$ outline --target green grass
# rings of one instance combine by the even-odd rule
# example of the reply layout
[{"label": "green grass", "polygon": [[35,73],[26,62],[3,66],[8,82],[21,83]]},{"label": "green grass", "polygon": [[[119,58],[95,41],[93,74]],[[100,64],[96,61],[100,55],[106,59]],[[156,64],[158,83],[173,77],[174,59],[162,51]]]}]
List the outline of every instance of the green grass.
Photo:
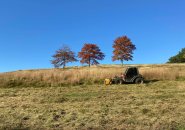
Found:
[{"label": "green grass", "polygon": [[53,130],[60,129],[58,130],[65,129],[67,130],[74,129],[84,130],[89,129],[127,129],[134,129],[169,130],[185,130],[185,84],[184,80],[179,80],[177,81],[160,81],[152,82],[140,85],[129,84],[125,85],[113,85],[109,86],[99,85],[86,85],[62,87],[42,87],[34,88],[36,87],[20,88],[0,88],[0,129],[12,129],[16,130],[25,129]]}]

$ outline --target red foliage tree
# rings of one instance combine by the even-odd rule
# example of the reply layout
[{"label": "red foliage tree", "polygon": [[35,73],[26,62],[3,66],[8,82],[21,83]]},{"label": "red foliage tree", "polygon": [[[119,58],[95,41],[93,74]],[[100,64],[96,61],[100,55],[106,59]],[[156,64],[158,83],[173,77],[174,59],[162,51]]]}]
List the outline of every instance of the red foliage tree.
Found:
[{"label": "red foliage tree", "polygon": [[56,51],[56,53],[51,57],[55,58],[50,62],[54,65],[55,68],[60,68],[58,67],[63,66],[64,69],[66,65],[66,64],[70,62],[74,62],[77,61],[76,57],[74,52],[70,50],[70,48],[66,46],[63,46],[62,48]]},{"label": "red foliage tree", "polygon": [[112,61],[120,60],[123,66],[123,61],[126,60],[124,61],[132,60],[133,56],[132,57],[133,52],[136,48],[134,44],[132,44],[131,40],[126,36],[121,36],[123,37],[119,37],[115,39],[113,46],[114,50],[113,51]]},{"label": "red foliage tree", "polygon": [[96,60],[103,60],[105,56],[104,53],[102,53],[99,47],[95,44],[86,43],[81,50],[82,51],[78,53],[78,57],[82,59],[80,61],[83,65],[83,63],[87,63],[89,66],[90,68],[90,65],[96,65],[100,63]]}]

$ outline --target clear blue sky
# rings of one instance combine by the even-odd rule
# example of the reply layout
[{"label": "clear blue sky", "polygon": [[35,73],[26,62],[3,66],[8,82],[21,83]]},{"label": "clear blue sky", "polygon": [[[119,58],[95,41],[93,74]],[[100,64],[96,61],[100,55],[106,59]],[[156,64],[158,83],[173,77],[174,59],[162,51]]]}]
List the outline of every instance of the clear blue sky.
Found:
[{"label": "clear blue sky", "polygon": [[[113,40],[119,36],[127,35],[137,47],[137,49],[134,53],[134,57],[133,61],[125,62],[125,64],[141,64],[164,63],[167,61],[170,56],[174,55],[184,47],[185,47],[185,0],[1,0],[0,3],[0,72],[28,69],[43,68],[51,68],[50,60],[55,51],[60,48],[62,44],[66,44],[77,53],[86,42],[98,44],[101,49],[106,55],[105,59],[99,63],[106,64],[112,64],[111,58],[112,54],[112,48]],[[78,62],[71,65],[80,65]],[[113,62],[116,64],[121,62]]]}]

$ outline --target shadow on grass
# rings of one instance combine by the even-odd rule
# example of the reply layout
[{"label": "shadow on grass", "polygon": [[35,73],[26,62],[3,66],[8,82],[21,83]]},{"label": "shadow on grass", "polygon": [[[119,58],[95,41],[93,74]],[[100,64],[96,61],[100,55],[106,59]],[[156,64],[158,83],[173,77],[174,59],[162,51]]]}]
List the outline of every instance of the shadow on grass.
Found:
[{"label": "shadow on grass", "polygon": [[158,82],[160,80],[155,80],[157,79],[153,80],[145,80],[144,83],[146,84]]}]

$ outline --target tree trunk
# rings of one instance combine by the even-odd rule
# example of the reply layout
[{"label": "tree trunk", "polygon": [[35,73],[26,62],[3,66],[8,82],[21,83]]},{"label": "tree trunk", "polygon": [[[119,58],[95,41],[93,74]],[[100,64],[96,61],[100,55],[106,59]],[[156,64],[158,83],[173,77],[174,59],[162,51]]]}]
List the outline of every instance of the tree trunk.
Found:
[{"label": "tree trunk", "polygon": [[64,58],[63,70],[66,66],[66,59]]},{"label": "tree trunk", "polygon": [[63,69],[66,67],[66,63],[64,61]]},{"label": "tree trunk", "polygon": [[89,68],[90,66],[90,56],[89,58]]},{"label": "tree trunk", "polygon": [[123,67],[123,60],[121,60],[121,64]]}]

